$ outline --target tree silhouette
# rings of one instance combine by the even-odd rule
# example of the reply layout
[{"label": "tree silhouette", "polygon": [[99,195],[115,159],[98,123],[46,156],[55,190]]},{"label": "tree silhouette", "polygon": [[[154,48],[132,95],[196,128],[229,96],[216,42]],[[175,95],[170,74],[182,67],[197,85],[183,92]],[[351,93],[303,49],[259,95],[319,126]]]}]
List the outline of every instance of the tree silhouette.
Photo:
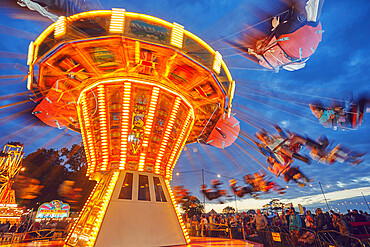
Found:
[{"label": "tree silhouette", "polygon": [[22,180],[27,179],[35,179],[39,181],[41,186],[43,186],[37,197],[32,199],[20,198],[21,193],[20,189],[25,189],[24,187],[20,187],[15,184],[16,195],[19,204],[31,208],[35,208],[42,203],[54,200],[62,200],[67,199],[58,195],[58,187],[66,180],[74,181],[77,186],[82,189],[80,199],[72,204],[71,207],[76,210],[81,208],[89,195],[95,183],[94,181],[90,181],[85,175],[87,170],[84,148],[80,145],[75,144],[70,149],[64,148],[60,150],[54,149],[38,149],[33,153],[27,155],[23,161],[23,166],[25,169],[19,176],[23,176]]},{"label": "tree silhouette", "polygon": [[226,214],[232,213],[235,213],[235,208],[231,207],[232,206],[228,206],[226,207],[221,211]]},{"label": "tree silhouette", "polygon": [[189,218],[193,217],[193,215],[202,215],[200,214],[204,213],[204,206],[197,197],[193,196],[189,196],[189,198],[188,198],[182,202],[180,204],[181,209],[187,214]]}]

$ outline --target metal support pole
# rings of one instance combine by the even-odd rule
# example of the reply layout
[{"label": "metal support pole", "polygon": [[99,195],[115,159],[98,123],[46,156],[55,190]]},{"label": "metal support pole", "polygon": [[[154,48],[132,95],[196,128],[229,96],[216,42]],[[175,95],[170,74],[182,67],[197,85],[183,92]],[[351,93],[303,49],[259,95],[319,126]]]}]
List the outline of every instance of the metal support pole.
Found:
[{"label": "metal support pole", "polygon": [[330,210],[330,209],[326,198],[323,190],[320,181],[319,183],[320,187],[324,198],[328,209],[329,212]]},{"label": "metal support pole", "polygon": [[367,201],[362,191],[361,192],[361,193],[368,208],[370,211],[369,204],[367,202]]},{"label": "metal support pole", "polygon": [[[205,185],[204,180],[204,169],[202,169],[202,175],[203,187]],[[206,214],[205,207],[205,194],[203,194],[203,201],[204,207],[204,211]]]},{"label": "metal support pole", "polygon": [[236,214],[238,212],[237,203],[237,199],[235,193],[234,194],[235,206]]}]

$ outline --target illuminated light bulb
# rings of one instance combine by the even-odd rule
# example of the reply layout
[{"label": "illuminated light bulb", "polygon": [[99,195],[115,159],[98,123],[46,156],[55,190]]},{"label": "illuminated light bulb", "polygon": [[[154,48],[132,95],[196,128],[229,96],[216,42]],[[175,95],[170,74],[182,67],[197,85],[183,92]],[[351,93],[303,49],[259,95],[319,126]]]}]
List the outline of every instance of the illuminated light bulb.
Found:
[{"label": "illuminated light bulb", "polygon": [[171,45],[176,46],[174,47],[182,48],[183,39],[184,33],[184,27],[182,25],[175,23],[173,23],[171,35],[171,39],[170,41]]},{"label": "illuminated light bulb", "polygon": [[29,45],[28,52],[27,65],[31,65],[33,63],[34,57],[34,43],[32,40]]},{"label": "illuminated light bulb", "polygon": [[58,38],[64,35],[65,35],[66,31],[66,17],[64,16],[59,16],[59,17],[55,24],[54,35],[55,38]]},{"label": "illuminated light bulb", "polygon": [[213,70],[217,73],[219,74],[221,69],[222,60],[222,56],[217,50],[215,53],[213,66]]},{"label": "illuminated light bulb", "polygon": [[189,237],[184,223],[180,212],[177,204],[175,200],[168,180],[165,180],[165,182],[167,189],[169,192],[171,198],[172,204],[174,208],[179,222],[183,232],[183,234],[185,238],[187,243],[191,242]]},{"label": "illuminated light bulb", "polygon": [[127,147],[127,140],[128,134],[129,118],[130,110],[131,90],[131,83],[125,81],[124,86],[124,95],[122,111],[121,124],[121,145],[120,160],[120,164],[119,169],[125,169],[125,165],[127,156],[126,157]]},{"label": "illuminated light bulb", "polygon": [[113,8],[111,18],[109,30],[112,33],[123,33],[124,31],[125,13],[125,9],[123,9]]},{"label": "illuminated light bulb", "polygon": [[140,43],[139,41],[135,41],[135,63],[138,64],[140,63]]}]

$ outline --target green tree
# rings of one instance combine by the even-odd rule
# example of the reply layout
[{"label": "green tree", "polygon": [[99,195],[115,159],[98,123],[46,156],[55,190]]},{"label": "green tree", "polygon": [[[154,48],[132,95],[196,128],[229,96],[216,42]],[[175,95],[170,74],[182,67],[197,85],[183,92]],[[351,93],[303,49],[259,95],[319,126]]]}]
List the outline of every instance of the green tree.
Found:
[{"label": "green tree", "polygon": [[[71,149],[63,148],[61,150],[53,149],[40,149],[26,156],[23,161],[23,166],[25,169],[20,175],[26,177],[24,178],[36,179],[40,182],[40,186],[43,186],[38,196],[33,199],[27,199],[17,198],[19,204],[32,208],[36,208],[40,204],[54,200],[61,200],[66,199],[58,195],[58,187],[66,180],[73,180],[77,186],[82,189],[82,194],[80,199],[70,206],[75,209],[79,209],[83,206],[93,187],[96,182],[90,180],[85,176],[87,167],[84,149],[81,145],[74,144]],[[16,196],[20,194],[16,191]]]},{"label": "green tree", "polygon": [[86,176],[87,166],[85,151],[83,146],[78,144],[73,144],[70,150],[66,149],[62,149],[61,152],[65,159],[64,165],[69,171],[67,179],[75,182],[75,188],[82,188],[81,198],[77,202],[73,204],[73,208],[80,209],[84,204],[91,192],[96,182],[88,179]]},{"label": "green tree", "polygon": [[284,203],[283,203],[278,199],[272,199],[270,202],[262,206],[263,210],[267,211],[268,212],[273,213],[271,212],[281,211],[284,205]]},{"label": "green tree", "polygon": [[235,213],[235,209],[233,207],[229,206],[226,207],[221,211],[226,214],[232,213]]},{"label": "green tree", "polygon": [[202,215],[200,214],[204,213],[204,206],[197,197],[193,196],[189,196],[186,200],[183,200],[180,204],[181,209],[187,214],[189,218],[193,217],[193,215]]}]

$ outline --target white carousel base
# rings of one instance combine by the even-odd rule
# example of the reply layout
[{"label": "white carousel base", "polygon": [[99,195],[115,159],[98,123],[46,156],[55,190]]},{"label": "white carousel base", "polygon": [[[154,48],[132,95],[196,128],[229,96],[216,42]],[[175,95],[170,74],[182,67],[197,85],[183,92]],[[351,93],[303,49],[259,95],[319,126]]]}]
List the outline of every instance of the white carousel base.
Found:
[{"label": "white carousel base", "polygon": [[[185,245],[186,241],[164,180],[162,176],[150,173],[131,171],[120,171],[117,182],[114,188],[99,230],[96,236],[95,247],[119,247],[124,246],[135,247],[166,246]],[[94,217],[100,209],[103,201],[97,199],[93,206],[91,202],[87,204],[86,214],[83,213],[76,227],[72,230],[71,239],[67,240],[67,246],[87,246],[87,243],[91,237],[94,226]],[[105,194],[105,188],[108,186],[101,186],[93,193],[92,198],[101,198],[99,194]],[[132,179],[124,179],[127,173]]]}]

